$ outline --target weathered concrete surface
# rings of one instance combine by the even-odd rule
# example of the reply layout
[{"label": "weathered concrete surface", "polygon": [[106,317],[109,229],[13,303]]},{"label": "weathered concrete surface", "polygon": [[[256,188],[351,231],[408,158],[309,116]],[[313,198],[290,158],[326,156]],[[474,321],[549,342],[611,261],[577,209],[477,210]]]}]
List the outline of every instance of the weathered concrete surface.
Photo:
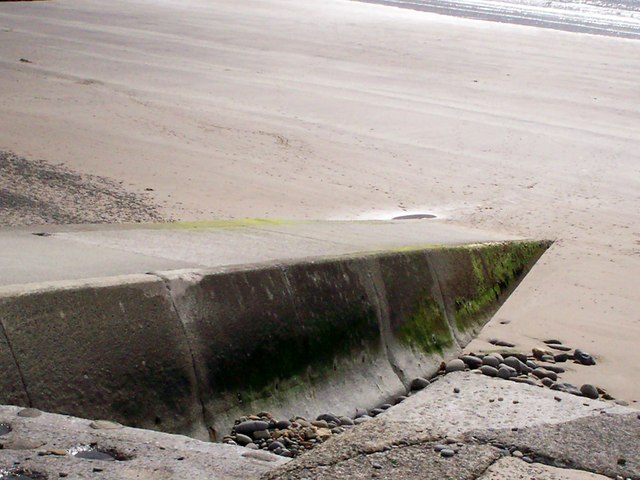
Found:
[{"label": "weathered concrete surface", "polygon": [[[110,418],[130,425],[182,433],[194,433],[202,423],[200,402],[197,397],[191,354],[163,282],[152,277],[140,275],[114,278],[81,285],[60,285],[56,288],[40,289],[28,287],[0,298],[0,321],[9,339],[26,386],[31,405],[44,410],[86,417]],[[6,369],[3,375],[14,375],[16,368]],[[3,403],[11,401],[2,391]]]},{"label": "weathered concrete surface", "polygon": [[[124,225],[43,226],[0,230],[0,286],[29,283],[91,278],[187,268],[204,268],[280,261],[301,258],[320,257],[432,245],[455,245],[513,240],[517,237],[449,225],[435,220],[413,221],[372,221],[350,222],[345,221],[289,222],[266,220],[237,220],[212,222]],[[33,233],[45,233],[51,236],[34,236]]]},{"label": "weathered concrete surface", "polygon": [[[335,437],[313,450],[312,454],[300,457],[266,475],[268,479],[291,479],[352,478],[370,478],[374,476],[391,479],[416,478],[478,478],[504,454],[504,448],[515,446],[536,459],[615,477],[640,478],[638,463],[640,456],[640,419],[635,411],[627,408],[472,373],[452,373],[377,417],[340,436]],[[434,445],[446,443],[459,450],[452,459],[442,458],[433,451]]]},{"label": "weathered concrete surface", "polygon": [[2,400],[7,403],[25,405],[29,405],[29,400],[20,371],[16,362],[11,346],[8,342],[2,323],[0,321],[0,373],[0,392],[2,392]]},{"label": "weathered concrete surface", "polygon": [[[13,430],[6,435],[0,436],[0,478],[4,469],[23,468],[36,473],[44,473],[51,479],[64,477],[71,479],[94,479],[181,480],[187,479],[202,480],[224,480],[257,478],[261,474],[279,465],[286,463],[288,459],[264,452],[255,452],[239,447],[198,441],[182,436],[124,427],[112,429],[93,429],[90,420],[45,413],[33,418],[18,416],[21,408],[9,406],[0,406],[0,422],[10,424]],[[69,454],[69,450],[82,445],[95,445],[100,450],[113,450],[131,459],[124,461],[106,461],[77,458]]]},{"label": "weathered concrete surface", "polygon": [[529,464],[517,458],[509,457],[504,457],[489,467],[485,474],[480,477],[479,480],[502,480],[506,479],[515,480],[603,480],[610,478],[608,477],[580,470],[567,469],[550,466],[538,463]]}]

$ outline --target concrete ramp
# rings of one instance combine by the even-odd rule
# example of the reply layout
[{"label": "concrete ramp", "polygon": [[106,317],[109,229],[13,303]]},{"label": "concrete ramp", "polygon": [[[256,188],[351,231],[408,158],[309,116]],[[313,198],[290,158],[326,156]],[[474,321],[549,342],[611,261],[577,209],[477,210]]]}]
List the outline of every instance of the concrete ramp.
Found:
[{"label": "concrete ramp", "polygon": [[[89,418],[111,419],[127,425],[184,434],[203,439],[219,439],[240,415],[265,409],[282,418],[297,414],[314,416],[325,411],[353,416],[355,407],[370,408],[405,390],[412,378],[434,373],[443,359],[456,355],[486,322],[548,247],[550,242],[502,238],[429,220],[392,222],[311,222],[301,223],[252,221],[110,227],[58,227],[46,231],[22,229],[0,232],[0,243],[26,246],[0,261],[4,286],[0,287],[0,364],[5,372],[0,378],[0,402]],[[32,282],[39,273],[45,282]]]}]

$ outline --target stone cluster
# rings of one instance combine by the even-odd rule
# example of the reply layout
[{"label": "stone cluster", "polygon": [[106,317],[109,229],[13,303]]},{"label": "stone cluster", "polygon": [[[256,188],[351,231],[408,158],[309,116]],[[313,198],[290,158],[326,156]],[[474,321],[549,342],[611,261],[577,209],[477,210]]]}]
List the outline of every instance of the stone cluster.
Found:
[{"label": "stone cluster", "polygon": [[[476,370],[485,375],[528,384],[546,387],[555,390],[595,399],[614,400],[602,389],[590,384],[585,384],[580,387],[560,381],[560,375],[565,372],[564,367],[557,365],[570,361],[587,366],[596,364],[595,358],[590,354],[580,349],[572,349],[564,345],[559,340],[551,339],[545,341],[545,348],[533,348],[530,355],[509,351],[501,353],[477,354],[466,354],[441,365],[440,375],[456,371],[471,370]],[[497,344],[508,343],[497,340],[489,343]]]},{"label": "stone cluster", "polygon": [[[362,422],[347,417],[328,414],[323,414],[311,421],[299,416],[286,420],[277,420],[268,411],[237,419],[230,435],[224,437],[223,442],[228,444],[244,446],[251,449],[263,449],[287,457],[295,457],[307,450],[311,449],[327,440],[333,436],[342,433],[356,424]],[[371,412],[364,412],[364,416]]]}]

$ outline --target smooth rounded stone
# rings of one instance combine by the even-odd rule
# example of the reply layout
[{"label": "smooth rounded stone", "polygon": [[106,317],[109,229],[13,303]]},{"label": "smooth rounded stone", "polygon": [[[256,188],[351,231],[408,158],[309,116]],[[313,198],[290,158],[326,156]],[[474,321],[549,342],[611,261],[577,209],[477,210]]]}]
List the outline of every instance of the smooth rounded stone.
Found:
[{"label": "smooth rounded stone", "polygon": [[299,419],[301,420],[297,420],[297,423],[301,426],[306,428],[310,428],[312,425],[311,423],[305,420]]},{"label": "smooth rounded stone", "polygon": [[236,432],[236,437],[235,441],[239,444],[244,446],[248,444],[253,442],[253,440],[248,436],[243,434],[237,433]]},{"label": "smooth rounded stone", "polygon": [[533,356],[537,359],[541,359],[543,355],[553,355],[553,353],[548,350],[543,349],[535,347],[533,349],[532,347],[532,352]]},{"label": "smooth rounded stone", "polygon": [[537,363],[531,360],[527,360],[525,363],[527,366],[533,370],[537,368],[539,368],[538,367]]},{"label": "smooth rounded stone", "polygon": [[504,358],[501,353],[495,352],[492,353],[488,355],[492,356],[497,357],[501,364],[504,360]]},{"label": "smooth rounded stone", "polygon": [[518,450],[514,450],[512,454],[512,456],[516,457],[517,458],[521,458],[523,457],[523,453],[522,452]]},{"label": "smooth rounded stone", "polygon": [[580,349],[576,349],[574,352],[574,360],[579,363],[583,365],[587,365],[588,366],[597,364],[593,356],[586,352]]},{"label": "smooth rounded stone", "polygon": [[371,419],[372,417],[367,416],[369,415],[365,415],[360,417],[359,417],[354,420],[354,424],[357,425],[358,425],[367,421]]},{"label": "smooth rounded stone", "polygon": [[326,423],[332,422],[336,424],[340,424],[340,422],[339,417],[329,413],[319,415],[316,419],[316,421],[323,421],[328,422]]},{"label": "smooth rounded stone", "polygon": [[585,384],[580,387],[580,392],[586,397],[592,399],[598,399],[599,397],[599,393],[596,387],[590,384]]},{"label": "smooth rounded stone", "polygon": [[545,340],[542,342],[548,345],[557,345],[562,344],[562,341],[561,341],[557,339],[547,339],[549,340]]},{"label": "smooth rounded stone", "polygon": [[340,434],[344,432],[345,430],[341,427],[334,427],[336,428],[332,428],[331,431],[334,434]]},{"label": "smooth rounded stone", "polygon": [[104,420],[95,420],[97,421],[92,421],[89,425],[91,428],[96,429],[109,430],[120,429],[124,426],[120,424],[115,422]]},{"label": "smooth rounded stone", "polygon": [[379,409],[380,408],[384,410],[386,410],[392,407],[392,405],[388,403],[387,403],[380,405]]},{"label": "smooth rounded stone", "polygon": [[268,422],[262,421],[249,420],[238,424],[235,428],[235,433],[240,433],[246,435],[250,435],[254,433],[252,432],[267,430],[269,426]]},{"label": "smooth rounded stone", "polygon": [[554,357],[553,355],[543,355],[540,359],[541,361],[549,363],[553,363],[555,362]]},{"label": "smooth rounded stone", "polygon": [[284,430],[289,428],[291,426],[291,422],[287,420],[281,420],[277,422],[276,421],[275,427],[280,430]]},{"label": "smooth rounded stone", "polygon": [[34,418],[38,417],[42,415],[42,413],[40,410],[33,408],[24,408],[17,413],[18,416],[25,418]]},{"label": "smooth rounded stone", "polygon": [[520,360],[514,357],[506,357],[503,362],[503,364],[510,367],[514,369],[519,373],[523,372],[523,367],[527,367]]},{"label": "smooth rounded stone", "polygon": [[371,410],[370,409],[369,415],[373,417],[374,417],[386,411],[380,408],[375,408]]},{"label": "smooth rounded stone", "polygon": [[367,410],[360,408],[356,408],[356,412],[354,418],[357,418],[368,415]]},{"label": "smooth rounded stone", "polygon": [[573,385],[568,383],[555,383],[550,389],[560,391],[578,396],[583,396],[583,395],[580,389]]},{"label": "smooth rounded stone", "polygon": [[3,422],[0,422],[0,436],[6,435],[12,431],[13,429],[11,425],[7,423]]},{"label": "smooth rounded stone", "polygon": [[551,388],[554,384],[555,382],[549,378],[546,377],[541,379],[541,383],[547,387]]},{"label": "smooth rounded stone", "polygon": [[560,374],[561,373],[565,373],[565,369],[564,368],[553,365],[541,365],[541,367],[549,371]]},{"label": "smooth rounded stone", "polygon": [[447,362],[446,367],[445,369],[447,373],[450,373],[460,371],[464,371],[466,367],[466,365],[464,361],[460,359],[454,359]]},{"label": "smooth rounded stone", "polygon": [[564,352],[567,352],[572,350],[571,347],[569,347],[559,344],[553,344],[548,346],[550,346],[550,348]]},{"label": "smooth rounded stone", "polygon": [[453,449],[447,448],[445,448],[440,451],[440,455],[443,457],[448,458],[452,457],[455,455],[455,451]]},{"label": "smooth rounded stone", "polygon": [[488,342],[494,345],[504,347],[510,348],[515,347],[515,344],[511,343],[510,342],[495,338],[492,338],[488,340]]},{"label": "smooth rounded stone", "polygon": [[492,355],[487,355],[482,359],[483,363],[483,365],[488,366],[490,366],[496,369],[498,368],[501,362],[500,361],[496,356]]},{"label": "smooth rounded stone", "polygon": [[624,406],[629,406],[629,403],[627,401],[618,399],[619,400],[615,400],[615,402],[617,405]]},{"label": "smooth rounded stone", "polygon": [[512,357],[518,359],[520,362],[525,363],[528,359],[527,355],[522,353],[516,352],[507,352],[503,354],[504,359],[510,358]]},{"label": "smooth rounded stone", "polygon": [[347,426],[354,425],[354,421],[351,419],[347,417],[341,416],[343,417],[339,417],[340,425],[344,426],[347,425]]},{"label": "smooth rounded stone", "polygon": [[560,354],[555,354],[554,357],[555,362],[559,363],[563,363],[569,360],[570,356],[566,353],[558,353]]},{"label": "smooth rounded stone", "polygon": [[433,446],[435,452],[439,452],[444,449],[448,447],[447,446],[443,444],[437,444]]},{"label": "smooth rounded stone", "polygon": [[311,425],[320,428],[329,428],[328,422],[324,420],[317,420],[311,422]]},{"label": "smooth rounded stone", "polygon": [[557,379],[557,374],[554,372],[549,371],[541,368],[536,368],[538,369],[533,370],[532,375],[533,375],[540,379],[546,378],[550,378],[551,380],[556,381]]},{"label": "smooth rounded stone", "polygon": [[510,380],[518,383],[522,383],[534,386],[536,386],[538,385],[535,381],[528,378],[517,377],[513,377],[508,380]]},{"label": "smooth rounded stone", "polygon": [[260,448],[256,444],[252,442],[253,443],[246,444],[245,447],[253,450],[257,450]]},{"label": "smooth rounded stone", "polygon": [[457,387],[456,386],[453,390],[453,392],[457,394],[458,393],[460,393],[460,389]]},{"label": "smooth rounded stone", "polygon": [[482,364],[482,359],[476,356],[470,355],[464,355],[459,358],[471,369],[475,369],[480,367],[483,363]]},{"label": "smooth rounded stone", "polygon": [[253,439],[258,440],[264,440],[272,438],[268,430],[257,430],[259,431],[254,431],[252,434]]},{"label": "smooth rounded stone", "polygon": [[410,388],[410,390],[414,391],[423,389],[427,387],[430,383],[427,379],[421,377],[417,377],[411,381]]},{"label": "smooth rounded stone", "polygon": [[503,364],[498,370],[498,374],[497,372],[498,377],[505,379],[509,379],[513,376],[511,370],[505,366]]},{"label": "smooth rounded stone", "polygon": [[274,441],[269,444],[268,449],[272,451],[279,449],[283,450],[285,447],[285,445],[278,441]]},{"label": "smooth rounded stone", "polygon": [[397,405],[401,403],[409,397],[403,395],[401,396],[399,396],[395,399],[394,404]]},{"label": "smooth rounded stone", "polygon": [[532,459],[528,456],[523,456],[522,459],[524,461],[527,463],[533,463],[533,459]]},{"label": "smooth rounded stone", "polygon": [[224,444],[231,445],[239,445],[232,439],[227,439],[223,441]]},{"label": "smooth rounded stone", "polygon": [[488,365],[482,365],[484,366],[480,367],[480,371],[485,375],[492,377],[496,377],[498,374],[498,369],[492,366]]}]

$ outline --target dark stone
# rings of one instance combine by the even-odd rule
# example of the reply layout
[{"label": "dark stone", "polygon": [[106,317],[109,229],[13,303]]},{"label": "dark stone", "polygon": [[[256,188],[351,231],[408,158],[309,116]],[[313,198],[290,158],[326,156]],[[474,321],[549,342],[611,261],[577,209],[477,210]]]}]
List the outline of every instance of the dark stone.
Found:
[{"label": "dark stone", "polygon": [[506,352],[508,353],[503,353],[505,360],[512,357],[517,359],[521,362],[525,364],[528,359],[527,355],[522,353],[514,352]]},{"label": "dark stone", "polygon": [[443,448],[445,449],[440,450],[440,455],[443,457],[447,458],[452,457],[455,455],[455,451],[453,449],[447,448]]},{"label": "dark stone", "polygon": [[255,431],[252,433],[252,437],[257,440],[266,440],[271,438],[269,431],[265,429],[266,430],[259,430]]},{"label": "dark stone", "polygon": [[552,388],[555,382],[549,378],[545,378],[547,377],[541,379],[542,383],[542,384],[546,386],[547,387]]},{"label": "dark stone", "polygon": [[278,429],[283,430],[287,429],[291,426],[291,422],[290,422],[287,420],[281,420],[277,422],[276,421],[275,427]]},{"label": "dark stone", "polygon": [[420,390],[426,388],[429,384],[430,382],[426,379],[421,377],[417,377],[411,381],[410,388],[413,391]]},{"label": "dark stone", "polygon": [[364,409],[360,408],[356,408],[355,419],[368,415],[368,412]]},{"label": "dark stone", "polygon": [[507,366],[503,365],[498,370],[498,375],[499,377],[504,379],[508,379],[512,377],[512,372]]},{"label": "dark stone", "polygon": [[551,355],[545,354],[540,357],[540,360],[544,362],[550,363],[554,363],[555,361],[553,355]]},{"label": "dark stone", "polygon": [[340,425],[344,426],[346,425],[350,426],[355,424],[354,423],[353,420],[347,417],[339,417],[340,423]]},{"label": "dark stone", "polygon": [[512,356],[511,357],[507,357],[505,358],[503,363],[508,366],[514,369],[519,373],[523,372],[523,367],[527,368],[520,360]]},{"label": "dark stone", "polygon": [[334,415],[330,414],[322,414],[317,417],[316,421],[321,421],[332,422],[339,426],[340,422],[340,421],[338,417]]},{"label": "dark stone", "polygon": [[537,368],[538,368],[538,366],[535,362],[531,360],[527,360],[525,363],[527,366],[533,370]]},{"label": "dark stone", "polygon": [[268,422],[260,421],[247,421],[241,423],[235,427],[235,432],[246,435],[250,435],[257,431],[263,430],[267,430],[269,426]]},{"label": "dark stone", "polygon": [[236,432],[236,437],[235,442],[243,446],[248,445],[248,444],[253,442],[253,440],[248,436],[243,434],[237,433]]},{"label": "dark stone", "polygon": [[409,397],[404,396],[400,396],[395,399],[394,404],[396,405],[402,402],[408,398]]},{"label": "dark stone", "polygon": [[583,365],[587,365],[587,366],[596,364],[596,362],[593,356],[588,353],[583,351],[579,349],[576,349],[574,353],[574,360],[579,363]]},{"label": "dark stone", "polygon": [[556,381],[557,379],[557,374],[554,372],[549,371],[541,368],[536,368],[538,369],[533,370],[532,375],[533,375],[540,379],[547,378],[552,379],[550,380]]},{"label": "dark stone", "polygon": [[510,348],[515,347],[515,344],[502,340],[494,338],[492,338],[488,340],[488,342],[494,345],[499,346]]},{"label": "dark stone", "polygon": [[279,449],[283,450],[285,447],[281,442],[277,441],[273,441],[268,447],[269,450],[273,451],[277,449]]},{"label": "dark stone", "polygon": [[484,365],[487,365],[492,367],[496,369],[498,368],[500,364],[500,360],[496,357],[492,355],[486,355],[482,360]]},{"label": "dark stone", "polygon": [[559,354],[555,354],[554,356],[554,360],[557,362],[562,363],[566,362],[569,358],[569,355],[565,353],[561,353]]},{"label": "dark stone", "polygon": [[480,367],[480,371],[485,375],[492,377],[496,377],[498,375],[498,371],[495,367],[488,365],[482,365],[484,366]]},{"label": "dark stone", "polygon": [[547,339],[549,340],[545,340],[542,342],[548,345],[559,345],[563,343],[559,340],[555,339]]},{"label": "dark stone", "polygon": [[594,400],[599,398],[599,394],[597,388],[594,386],[590,384],[585,384],[580,387],[580,392],[586,397]]},{"label": "dark stone", "polygon": [[375,408],[371,410],[370,409],[369,415],[373,417],[378,415],[384,412],[384,410],[380,408]]},{"label": "dark stone", "polygon": [[465,355],[460,357],[460,361],[461,360],[471,369],[475,369],[480,367],[483,363],[482,364],[482,359],[476,356],[470,355]]},{"label": "dark stone", "polygon": [[553,365],[542,365],[541,367],[549,371],[551,371],[555,373],[564,373],[565,371],[565,369],[564,368]]}]

